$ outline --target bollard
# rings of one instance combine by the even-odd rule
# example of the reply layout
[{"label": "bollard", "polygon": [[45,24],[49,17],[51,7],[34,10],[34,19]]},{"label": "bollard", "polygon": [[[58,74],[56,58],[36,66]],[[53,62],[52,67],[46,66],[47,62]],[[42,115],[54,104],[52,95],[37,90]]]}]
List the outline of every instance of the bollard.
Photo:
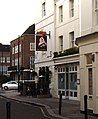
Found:
[{"label": "bollard", "polygon": [[84,98],[84,107],[85,119],[88,119],[87,110],[87,95],[85,95]]},{"label": "bollard", "polygon": [[11,119],[11,103],[10,102],[6,102],[6,119]]},{"label": "bollard", "polygon": [[59,115],[61,115],[61,111],[62,103],[62,93],[60,93],[59,102]]}]

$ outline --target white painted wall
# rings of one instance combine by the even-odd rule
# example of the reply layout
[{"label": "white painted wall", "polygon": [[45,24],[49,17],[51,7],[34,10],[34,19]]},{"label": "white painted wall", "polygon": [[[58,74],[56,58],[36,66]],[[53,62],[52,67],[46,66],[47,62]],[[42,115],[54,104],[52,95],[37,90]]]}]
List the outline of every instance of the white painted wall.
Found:
[{"label": "white painted wall", "polygon": [[[63,35],[64,43],[63,45],[65,46],[63,48],[64,50],[70,48],[69,33],[73,31],[74,31],[75,38],[79,36],[80,29],[79,20],[79,2],[78,0],[74,0],[74,17],[70,17],[69,12],[69,0],[63,0],[63,2],[60,0],[56,2],[56,8],[55,6],[56,14],[56,19],[55,17],[56,23],[56,51],[59,51],[59,46],[58,48],[59,44],[59,36]],[[59,6],[60,6],[63,5],[63,22],[61,23],[59,23]]]},{"label": "white painted wall", "polygon": [[[49,37],[47,34],[47,46],[48,44],[47,49],[47,51],[36,51],[35,54],[36,56],[35,63],[40,62],[46,61],[50,60],[53,56],[53,52],[55,51],[54,46],[55,42],[54,44],[54,2],[53,0],[40,0],[39,2],[40,6],[39,10],[40,9],[39,13],[40,11],[40,20],[36,23],[35,28],[35,32],[40,31],[45,31],[48,35],[49,33],[50,31],[50,39]],[[46,3],[46,16],[42,17],[42,3],[45,1]],[[50,56],[50,51],[52,55],[52,57],[50,57]]]}]

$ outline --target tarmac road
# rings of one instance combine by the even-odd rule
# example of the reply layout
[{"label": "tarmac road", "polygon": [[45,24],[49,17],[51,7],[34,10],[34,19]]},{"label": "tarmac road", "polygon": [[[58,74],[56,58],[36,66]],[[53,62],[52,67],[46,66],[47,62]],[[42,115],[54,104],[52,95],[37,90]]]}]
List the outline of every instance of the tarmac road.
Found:
[{"label": "tarmac road", "polygon": [[[24,103],[20,103],[15,101],[11,101],[11,119],[47,119],[47,117],[45,117],[41,110],[41,108],[33,106],[33,105],[26,104]],[[3,98],[0,97],[0,119],[7,119],[6,114],[6,104],[7,100]]]}]

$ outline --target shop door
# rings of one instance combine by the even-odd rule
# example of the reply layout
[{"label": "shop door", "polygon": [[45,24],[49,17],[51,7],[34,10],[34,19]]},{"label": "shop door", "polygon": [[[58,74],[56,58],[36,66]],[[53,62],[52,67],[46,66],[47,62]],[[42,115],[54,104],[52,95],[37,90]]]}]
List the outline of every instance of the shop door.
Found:
[{"label": "shop door", "polygon": [[73,73],[69,73],[69,99],[77,99],[77,73],[75,72]]}]

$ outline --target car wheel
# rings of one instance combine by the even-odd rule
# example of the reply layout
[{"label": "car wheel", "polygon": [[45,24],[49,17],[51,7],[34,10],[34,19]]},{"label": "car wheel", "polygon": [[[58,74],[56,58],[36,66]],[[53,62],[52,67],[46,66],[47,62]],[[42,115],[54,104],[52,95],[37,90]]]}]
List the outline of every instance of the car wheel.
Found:
[{"label": "car wheel", "polygon": [[8,90],[8,87],[6,86],[5,85],[4,90]]}]

